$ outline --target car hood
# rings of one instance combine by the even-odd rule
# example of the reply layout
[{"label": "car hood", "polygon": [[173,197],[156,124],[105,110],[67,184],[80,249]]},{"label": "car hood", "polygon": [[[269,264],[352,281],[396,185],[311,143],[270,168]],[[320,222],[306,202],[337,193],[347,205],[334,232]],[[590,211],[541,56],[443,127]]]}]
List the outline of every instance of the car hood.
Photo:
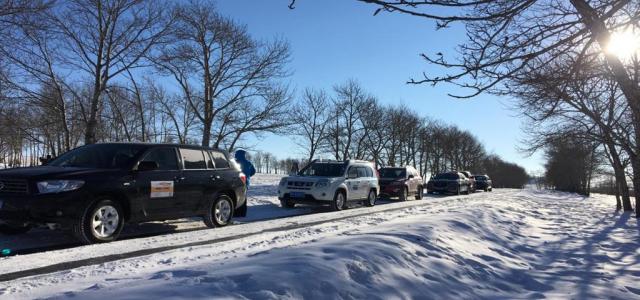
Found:
[{"label": "car hood", "polygon": [[80,168],[74,167],[66,167],[44,166],[39,166],[37,167],[29,167],[6,169],[0,171],[0,177],[4,177],[30,179],[53,178],[53,179],[71,177],[82,177],[96,173],[115,172],[119,170],[101,169]]}]

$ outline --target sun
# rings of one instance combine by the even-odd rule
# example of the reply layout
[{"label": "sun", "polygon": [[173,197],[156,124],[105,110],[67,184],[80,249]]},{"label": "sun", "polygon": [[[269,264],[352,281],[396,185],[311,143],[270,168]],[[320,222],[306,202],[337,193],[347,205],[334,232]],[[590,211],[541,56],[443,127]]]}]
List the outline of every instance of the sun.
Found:
[{"label": "sun", "polygon": [[606,53],[615,55],[624,60],[632,58],[635,55],[640,53],[640,30],[635,30],[629,26],[623,30],[617,31],[612,34],[606,49]]}]

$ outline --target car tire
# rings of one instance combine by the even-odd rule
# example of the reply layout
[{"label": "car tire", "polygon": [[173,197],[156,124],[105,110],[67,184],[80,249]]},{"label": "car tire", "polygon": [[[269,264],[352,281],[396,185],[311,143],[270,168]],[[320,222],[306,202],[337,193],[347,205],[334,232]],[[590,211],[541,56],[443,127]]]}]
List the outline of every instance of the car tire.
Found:
[{"label": "car tire", "polygon": [[219,195],[211,204],[208,208],[207,214],[204,217],[204,222],[207,227],[212,228],[219,227],[223,227],[231,223],[233,216],[233,202],[231,198],[226,195]]},{"label": "car tire", "polygon": [[295,208],[295,206],[296,204],[292,201],[288,199],[286,200],[281,200],[281,206],[284,208],[290,209]]},{"label": "car tire", "polygon": [[461,195],[461,187],[459,184],[457,187],[456,195]]},{"label": "car tire", "polygon": [[83,244],[104,243],[116,240],[120,234],[124,226],[124,215],[122,207],[119,203],[109,199],[105,198],[94,201],[87,205],[80,217],[72,227],[72,231],[75,237]]},{"label": "car tire", "polygon": [[489,192],[492,192],[492,188],[489,188]]},{"label": "car tire", "polygon": [[375,190],[371,189],[369,193],[367,199],[364,203],[366,207],[371,207],[375,206],[377,196],[376,198],[376,195]]},{"label": "car tire", "polygon": [[334,196],[331,206],[334,211],[339,211],[345,209],[347,204],[346,197],[345,193],[342,191],[337,191]]},{"label": "car tire", "polygon": [[415,199],[417,200],[421,200],[423,197],[423,186],[419,185],[416,192]]},{"label": "car tire", "polygon": [[407,201],[408,199],[408,188],[406,187],[404,187],[403,190],[399,196],[399,200],[402,201]]},{"label": "car tire", "polygon": [[0,234],[9,235],[15,235],[27,233],[31,228],[30,224],[16,225],[4,224],[0,224]]}]

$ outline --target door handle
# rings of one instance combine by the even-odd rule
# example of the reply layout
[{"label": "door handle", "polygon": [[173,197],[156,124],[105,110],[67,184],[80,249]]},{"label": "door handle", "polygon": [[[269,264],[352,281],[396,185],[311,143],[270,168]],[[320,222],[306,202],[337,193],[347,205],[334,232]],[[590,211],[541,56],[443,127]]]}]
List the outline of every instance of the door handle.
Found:
[{"label": "door handle", "polygon": [[210,178],[213,182],[214,181],[221,178],[219,177],[221,176],[215,175],[211,175]]},{"label": "door handle", "polygon": [[175,178],[174,176],[174,181],[179,182],[185,179],[187,179],[183,176],[176,176]]}]

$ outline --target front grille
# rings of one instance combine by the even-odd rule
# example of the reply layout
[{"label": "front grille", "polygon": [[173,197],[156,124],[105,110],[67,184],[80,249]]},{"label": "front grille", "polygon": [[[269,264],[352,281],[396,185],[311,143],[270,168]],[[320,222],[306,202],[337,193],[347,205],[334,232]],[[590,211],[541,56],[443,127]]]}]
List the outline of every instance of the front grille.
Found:
[{"label": "front grille", "polygon": [[289,181],[287,184],[288,188],[294,190],[310,190],[311,188],[314,184],[313,182],[293,181]]},{"label": "front grille", "polygon": [[26,180],[14,179],[6,179],[0,178],[0,193],[15,193],[24,194],[28,193],[28,185]]}]

